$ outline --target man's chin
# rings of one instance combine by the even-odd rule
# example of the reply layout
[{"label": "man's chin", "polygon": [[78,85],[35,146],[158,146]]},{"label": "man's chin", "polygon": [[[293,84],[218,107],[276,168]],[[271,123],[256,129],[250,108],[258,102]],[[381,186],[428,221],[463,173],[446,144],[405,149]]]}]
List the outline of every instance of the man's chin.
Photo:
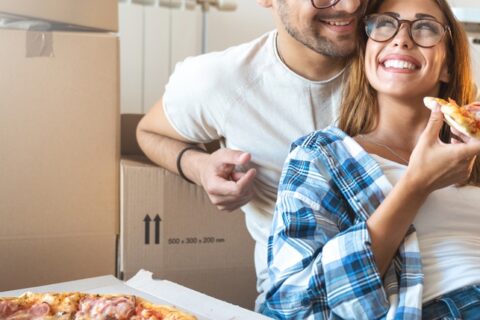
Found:
[{"label": "man's chin", "polygon": [[346,58],[350,57],[356,53],[356,46],[353,41],[352,39],[352,45],[351,43],[343,45],[339,44],[330,43],[329,45],[325,45],[319,46],[316,48],[311,48],[318,53],[328,57],[335,58]]}]

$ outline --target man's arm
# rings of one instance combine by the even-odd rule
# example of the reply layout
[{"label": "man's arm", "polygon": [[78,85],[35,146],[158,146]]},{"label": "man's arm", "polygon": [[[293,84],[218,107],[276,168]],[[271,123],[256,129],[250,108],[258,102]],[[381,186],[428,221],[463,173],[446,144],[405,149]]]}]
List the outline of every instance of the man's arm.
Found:
[{"label": "man's arm", "polygon": [[[163,103],[160,99],[141,120],[137,128],[137,139],[141,148],[148,157],[156,164],[170,171],[178,174],[176,166],[176,161],[177,155],[185,148],[192,144],[179,134],[171,125],[166,117],[163,108]],[[197,184],[201,184],[198,178],[193,175],[190,171],[196,170],[186,170],[192,166],[183,166],[185,175]],[[193,154],[201,158],[208,156],[192,150],[185,153],[182,164],[189,155]]]},{"label": "man's arm", "polygon": [[[252,184],[256,173],[255,169],[251,169],[244,173],[235,171],[235,165],[247,165],[251,158],[249,154],[244,152],[226,149],[221,149],[211,154],[192,150],[185,152],[181,160],[181,167],[185,176],[197,184],[204,187],[212,203],[222,210],[233,210],[248,202],[252,196]],[[153,162],[170,171],[178,174],[176,163],[178,154],[191,143],[178,133],[170,123],[165,114],[162,99],[151,108],[140,122],[137,128],[137,139],[141,148]]]}]

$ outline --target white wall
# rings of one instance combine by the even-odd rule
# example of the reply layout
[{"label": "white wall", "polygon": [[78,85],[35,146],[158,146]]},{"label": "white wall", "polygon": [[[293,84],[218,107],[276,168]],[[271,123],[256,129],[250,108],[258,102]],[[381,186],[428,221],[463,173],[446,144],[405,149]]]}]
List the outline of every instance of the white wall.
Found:
[{"label": "white wall", "polygon": [[[119,26],[121,65],[121,113],[145,113],[163,95],[164,87],[176,63],[189,56],[201,54],[202,40],[202,13],[200,9],[192,10],[182,10],[133,4],[119,3]],[[236,0],[238,10],[231,12],[220,12],[213,8],[207,13],[207,33],[206,42],[207,52],[221,50],[240,43],[248,41],[274,28],[273,21],[269,10],[259,6],[254,0]]]},{"label": "white wall", "polygon": [[460,6],[467,7],[480,8],[480,1],[476,0],[451,0],[447,1],[449,2],[451,6]]},{"label": "white wall", "polygon": [[230,46],[251,40],[268,31],[273,29],[274,25],[270,10],[262,7],[257,4],[255,0],[236,0],[237,6],[237,10],[233,12],[220,12],[214,9],[209,12],[207,28],[208,29],[207,46],[208,51],[214,51],[221,50]]}]

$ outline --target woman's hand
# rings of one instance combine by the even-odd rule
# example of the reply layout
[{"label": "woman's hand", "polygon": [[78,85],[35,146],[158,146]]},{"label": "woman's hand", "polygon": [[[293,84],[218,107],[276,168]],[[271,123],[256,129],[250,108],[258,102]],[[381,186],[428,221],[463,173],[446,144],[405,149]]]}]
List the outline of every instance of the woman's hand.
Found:
[{"label": "woman's hand", "polygon": [[439,138],[439,133],[443,124],[443,114],[438,110],[434,110],[431,114],[429,121],[416,146],[412,153],[406,175],[411,182],[420,190],[428,194],[438,189],[446,187],[453,184],[460,184],[465,182],[470,176],[476,156],[480,153],[480,139],[475,139],[469,138],[457,132],[453,132],[457,136],[452,144],[443,143]]}]

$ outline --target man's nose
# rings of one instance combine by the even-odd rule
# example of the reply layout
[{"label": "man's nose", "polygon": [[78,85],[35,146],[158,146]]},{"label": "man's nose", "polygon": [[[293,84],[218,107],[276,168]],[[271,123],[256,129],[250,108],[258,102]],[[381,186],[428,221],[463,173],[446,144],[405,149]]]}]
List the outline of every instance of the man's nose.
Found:
[{"label": "man's nose", "polygon": [[360,6],[366,6],[368,0],[340,0],[333,8],[339,11],[342,11],[350,13],[354,13],[358,10]]}]

